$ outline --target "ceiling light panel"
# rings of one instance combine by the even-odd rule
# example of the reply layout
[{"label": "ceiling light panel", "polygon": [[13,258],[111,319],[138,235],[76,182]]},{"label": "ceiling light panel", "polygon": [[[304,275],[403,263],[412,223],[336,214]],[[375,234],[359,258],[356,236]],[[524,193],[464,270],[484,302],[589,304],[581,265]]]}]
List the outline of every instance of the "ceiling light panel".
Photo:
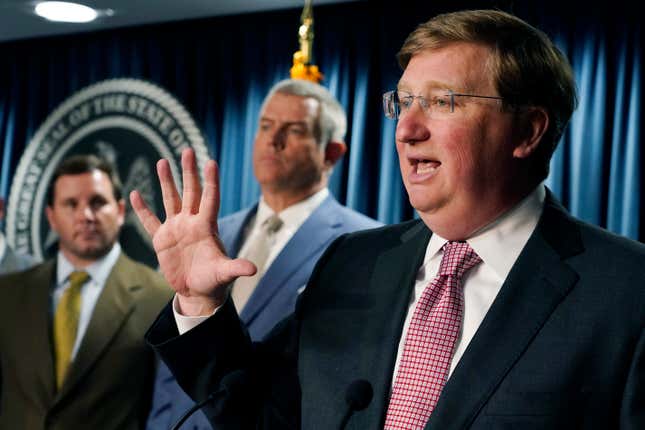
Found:
[{"label": "ceiling light panel", "polygon": [[45,1],[37,4],[34,10],[37,15],[51,21],[74,23],[85,23],[90,22],[96,19],[99,13],[94,9],[84,5],[76,3],[56,1]]}]

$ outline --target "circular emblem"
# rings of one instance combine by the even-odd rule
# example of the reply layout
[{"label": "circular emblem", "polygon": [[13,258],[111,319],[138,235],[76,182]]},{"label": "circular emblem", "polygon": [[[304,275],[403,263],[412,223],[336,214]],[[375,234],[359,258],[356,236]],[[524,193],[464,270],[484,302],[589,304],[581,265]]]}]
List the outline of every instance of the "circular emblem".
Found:
[{"label": "circular emblem", "polygon": [[181,187],[181,150],[191,147],[195,150],[198,167],[201,173],[208,158],[208,152],[201,134],[188,112],[166,91],[148,82],[132,79],[110,79],[87,87],[74,94],[51,113],[27,146],[20,161],[13,180],[7,210],[6,234],[8,242],[19,252],[30,254],[39,259],[51,258],[57,250],[57,236],[50,229],[44,213],[48,185],[57,166],[64,158],[77,154],[96,154],[114,165],[123,183],[123,194],[127,205],[126,219],[119,238],[120,244],[128,255],[153,267],[157,267],[156,257],[148,236],[133,212],[127,197],[133,189],[139,190],[152,210],[163,220],[163,204],[155,166],[159,157],[168,159],[176,183]]}]

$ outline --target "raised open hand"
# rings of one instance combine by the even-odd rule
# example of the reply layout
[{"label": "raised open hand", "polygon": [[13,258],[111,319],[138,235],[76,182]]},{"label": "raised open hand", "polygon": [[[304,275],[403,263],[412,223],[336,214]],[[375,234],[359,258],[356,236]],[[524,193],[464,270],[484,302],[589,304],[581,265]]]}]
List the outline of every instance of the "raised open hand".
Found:
[{"label": "raised open hand", "polygon": [[167,281],[177,292],[182,313],[189,315],[203,315],[209,313],[224,302],[227,296],[227,285],[240,276],[254,275],[256,268],[250,261],[242,259],[231,260],[225,253],[218,237],[217,220],[220,199],[217,166],[214,160],[209,160],[205,165],[203,193],[200,185],[194,152],[189,148],[182,152],[183,201],[178,193],[172,177],[168,161],[163,159],[156,164],[161,187],[166,218],[163,223],[152,213],[136,190],[130,194],[131,203],[138,217],[151,238],[162,271]]}]

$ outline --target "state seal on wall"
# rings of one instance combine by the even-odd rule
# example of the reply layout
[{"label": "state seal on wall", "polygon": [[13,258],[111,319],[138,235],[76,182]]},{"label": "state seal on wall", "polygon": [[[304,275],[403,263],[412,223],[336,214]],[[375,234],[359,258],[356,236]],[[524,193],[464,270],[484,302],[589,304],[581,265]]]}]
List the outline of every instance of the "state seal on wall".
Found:
[{"label": "state seal on wall", "polygon": [[17,252],[30,254],[40,260],[52,257],[57,249],[57,236],[50,230],[44,213],[48,185],[55,169],[62,159],[75,154],[96,154],[114,165],[123,183],[123,192],[127,207],[126,218],[119,240],[125,252],[132,257],[153,267],[157,267],[155,254],[147,234],[132,211],[127,196],[134,189],[139,190],[152,210],[163,220],[163,204],[155,166],[159,157],[168,159],[176,183],[181,184],[181,151],[186,148],[194,148],[200,172],[209,158],[202,134],[185,108],[168,92],[149,82],[133,79],[111,79],[96,83],[75,93],[52,112],[36,133],[25,149],[13,179],[7,208],[6,235],[9,243]]}]

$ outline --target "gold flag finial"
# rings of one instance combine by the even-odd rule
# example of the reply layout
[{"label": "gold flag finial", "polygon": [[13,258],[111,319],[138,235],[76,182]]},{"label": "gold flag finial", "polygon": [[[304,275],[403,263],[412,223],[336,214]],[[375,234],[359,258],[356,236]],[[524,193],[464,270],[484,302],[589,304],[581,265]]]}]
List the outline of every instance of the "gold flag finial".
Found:
[{"label": "gold flag finial", "polygon": [[312,64],[313,60],[313,42],[314,36],[313,23],[313,13],[312,0],[305,0],[305,5],[301,17],[301,24],[298,31],[300,48],[293,56],[293,65],[290,71],[291,78],[296,79],[303,79],[312,81],[316,83],[320,82],[324,78],[316,65]]},{"label": "gold flag finial", "polygon": [[313,51],[313,40],[314,38],[312,0],[306,0],[301,16],[301,24],[298,31],[300,48],[303,61],[307,65],[311,63]]}]

